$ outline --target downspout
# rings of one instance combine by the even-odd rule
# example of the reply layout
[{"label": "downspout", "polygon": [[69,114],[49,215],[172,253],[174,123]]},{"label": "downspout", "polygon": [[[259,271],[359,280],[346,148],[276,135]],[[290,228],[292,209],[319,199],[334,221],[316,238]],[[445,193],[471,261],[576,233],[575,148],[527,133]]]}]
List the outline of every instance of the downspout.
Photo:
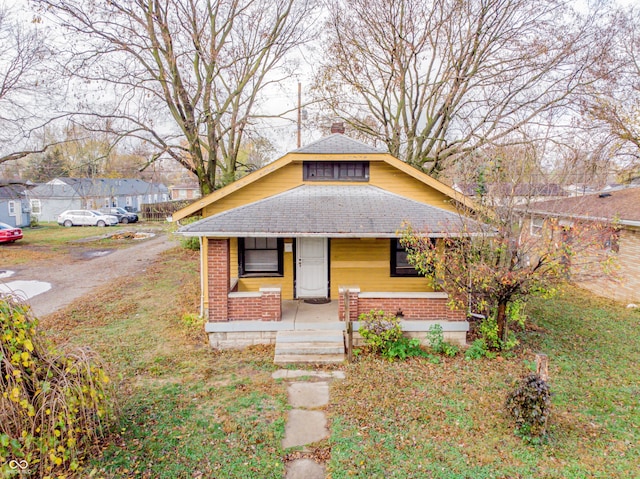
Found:
[{"label": "downspout", "polygon": [[200,287],[201,291],[200,302],[200,318],[204,317],[204,296],[205,298],[204,290],[205,280],[204,282],[205,276],[205,259],[203,253],[203,236],[199,236],[200,256]]}]

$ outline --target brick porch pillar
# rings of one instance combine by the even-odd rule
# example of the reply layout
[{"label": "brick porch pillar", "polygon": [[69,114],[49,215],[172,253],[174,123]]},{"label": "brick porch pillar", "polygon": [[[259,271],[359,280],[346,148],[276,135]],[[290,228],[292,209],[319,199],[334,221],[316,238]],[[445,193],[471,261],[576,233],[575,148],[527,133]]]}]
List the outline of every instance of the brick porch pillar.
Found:
[{"label": "brick porch pillar", "polygon": [[260,287],[261,297],[261,319],[264,321],[279,321],[282,319],[281,300],[281,289],[278,287]]},{"label": "brick porch pillar", "polygon": [[229,239],[208,239],[208,277],[209,299],[209,321],[228,321],[228,295],[230,287],[230,266],[229,243]]}]

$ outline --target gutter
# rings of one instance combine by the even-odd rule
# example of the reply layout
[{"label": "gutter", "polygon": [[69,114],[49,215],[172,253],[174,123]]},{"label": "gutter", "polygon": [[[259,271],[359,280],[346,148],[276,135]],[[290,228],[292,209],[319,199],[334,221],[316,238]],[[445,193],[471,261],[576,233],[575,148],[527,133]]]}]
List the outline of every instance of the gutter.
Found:
[{"label": "gutter", "polygon": [[614,220],[610,218],[602,217],[597,217],[586,215],[576,215],[551,212],[535,210],[529,211],[524,214],[530,214],[536,216],[548,216],[562,218],[566,218],[580,220],[584,220],[598,222],[613,223],[626,226],[640,227],[640,221],[634,220]]}]

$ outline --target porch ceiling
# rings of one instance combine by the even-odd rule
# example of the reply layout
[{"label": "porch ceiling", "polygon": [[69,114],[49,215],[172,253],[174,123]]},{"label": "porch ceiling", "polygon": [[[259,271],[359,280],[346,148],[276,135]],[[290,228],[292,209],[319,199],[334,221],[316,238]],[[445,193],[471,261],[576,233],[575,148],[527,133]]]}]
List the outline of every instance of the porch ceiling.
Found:
[{"label": "porch ceiling", "polygon": [[[397,237],[405,222],[411,224],[416,231],[428,231],[430,236],[437,237],[446,234],[457,234],[463,232],[463,221],[458,214],[412,200],[370,185],[303,185],[271,197],[217,214],[181,228],[178,232],[186,236],[229,237],[275,236],[280,237],[306,237],[310,236],[355,238],[370,237]],[[466,219],[467,232],[479,231],[481,225]]]}]

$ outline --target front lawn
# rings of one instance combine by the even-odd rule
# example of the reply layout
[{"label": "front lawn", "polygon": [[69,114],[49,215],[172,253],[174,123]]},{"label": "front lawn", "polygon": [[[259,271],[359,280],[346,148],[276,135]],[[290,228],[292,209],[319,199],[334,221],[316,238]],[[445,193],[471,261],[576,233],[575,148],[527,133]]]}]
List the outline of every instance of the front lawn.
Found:
[{"label": "front lawn", "polygon": [[[563,296],[550,300],[537,300],[530,305],[531,327],[522,335],[524,349],[509,359],[466,361],[462,358],[448,359],[437,365],[421,360],[398,363],[389,363],[368,357],[346,368],[347,378],[333,387],[330,415],[333,424],[331,441],[332,451],[329,468],[333,479],[349,477],[404,478],[624,478],[637,477],[640,469],[640,388],[638,366],[640,359],[639,323],[640,310],[629,310],[610,302],[592,299],[584,292],[570,289]],[[504,400],[518,378],[529,371],[535,352],[544,352],[550,357],[550,384],[554,395],[549,437],[544,445],[530,445],[512,433],[513,425],[505,415]]]},{"label": "front lawn", "polygon": [[[356,363],[344,366],[347,379],[333,382],[328,412],[332,437],[316,446],[329,455],[328,470],[332,478],[637,478],[640,462],[639,312],[590,297],[573,289],[563,296],[552,300],[540,300],[530,305],[531,327],[521,334],[524,348],[511,357],[472,361],[458,357],[435,364],[423,359],[392,363],[363,354]],[[74,307],[46,318],[42,325],[57,341],[91,346],[99,351],[119,383],[120,418],[111,435],[93,451],[79,477],[212,478],[283,478],[287,452],[281,448],[287,405],[285,383],[271,379],[273,348],[259,347],[239,352],[215,352],[209,348],[200,325],[188,326],[194,319],[184,314],[199,311],[198,254],[177,248],[164,254],[159,262],[142,276],[108,285],[91,307]],[[548,443],[534,446],[515,436],[503,407],[505,396],[530,367],[535,351],[549,354],[553,405]]]}]

